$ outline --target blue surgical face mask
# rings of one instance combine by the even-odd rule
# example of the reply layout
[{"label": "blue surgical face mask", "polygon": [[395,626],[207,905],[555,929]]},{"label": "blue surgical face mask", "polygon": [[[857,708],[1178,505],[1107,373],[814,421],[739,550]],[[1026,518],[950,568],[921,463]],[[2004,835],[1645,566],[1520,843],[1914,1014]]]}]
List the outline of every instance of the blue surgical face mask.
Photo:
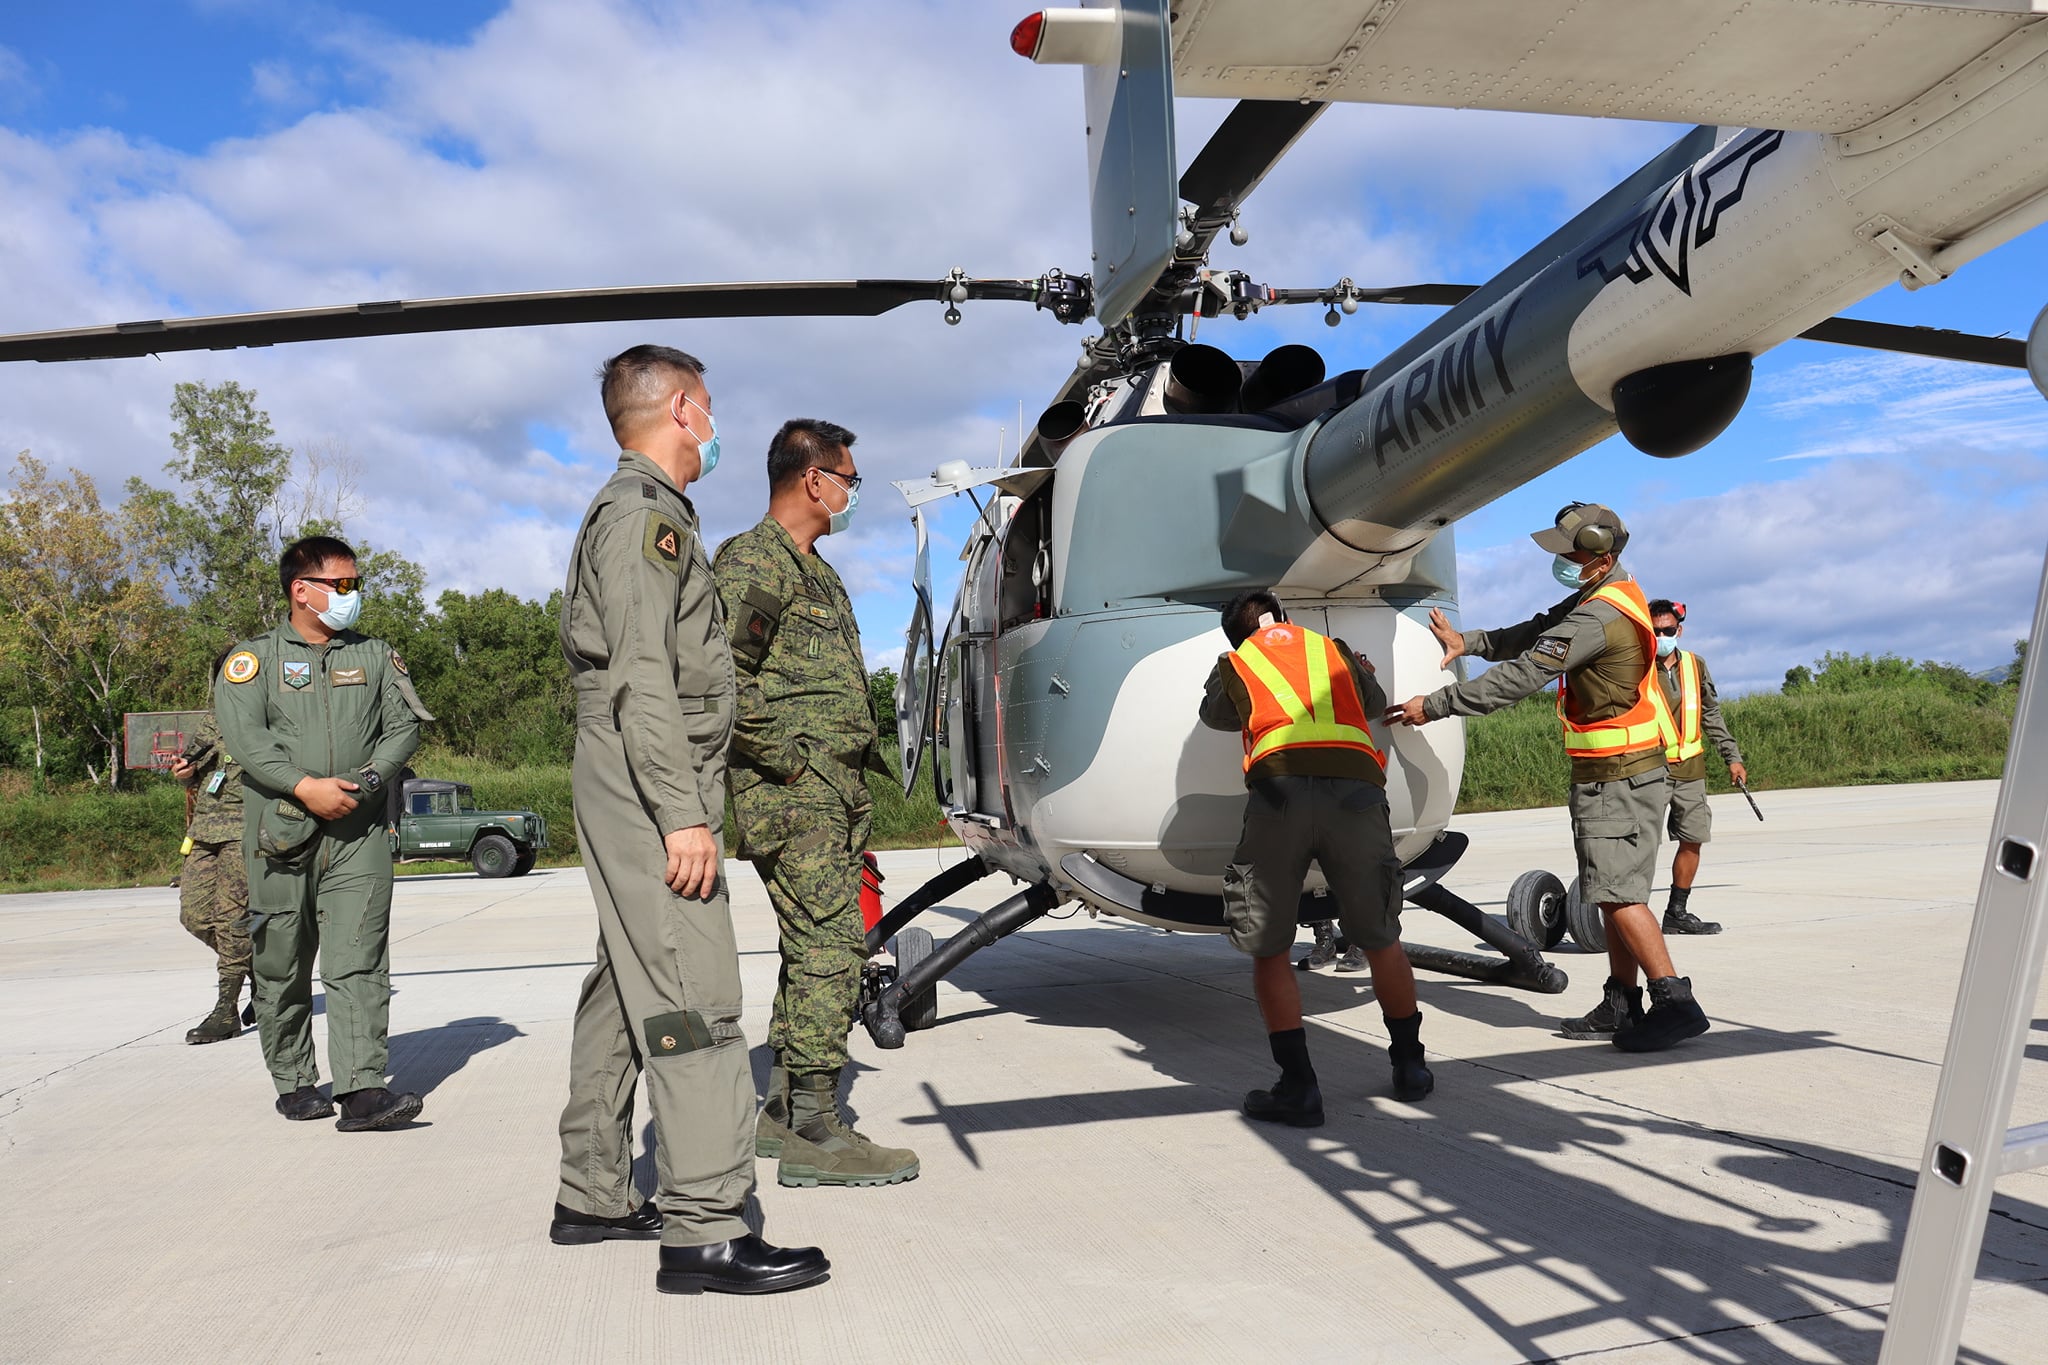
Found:
[{"label": "blue surgical face mask", "polygon": [[839,482],[839,478],[830,471],[819,468],[820,476],[829,478],[846,493],[847,503],[843,509],[829,513],[829,525],[828,534],[838,534],[846,529],[858,504],[858,490],[847,486]]},{"label": "blue surgical face mask", "polygon": [[1677,641],[1675,637],[1667,636],[1658,636],[1656,643],[1657,653],[1660,658],[1669,657],[1677,650]]},{"label": "blue surgical face mask", "polygon": [[[687,402],[704,413],[711,428],[711,435],[708,440],[699,440],[700,470],[697,476],[700,480],[710,475],[718,463],[720,448],[715,416],[696,401],[683,394],[678,394],[682,401]],[[672,418],[688,432],[688,427],[672,404]]]},{"label": "blue surgical face mask", "polygon": [[340,631],[352,627],[359,618],[362,599],[361,591],[345,594],[328,589],[328,606],[316,613],[318,619],[331,630]]},{"label": "blue surgical face mask", "polygon": [[1564,587],[1576,589],[1583,586],[1581,575],[1582,566],[1560,555],[1555,557],[1552,570],[1555,580]]}]

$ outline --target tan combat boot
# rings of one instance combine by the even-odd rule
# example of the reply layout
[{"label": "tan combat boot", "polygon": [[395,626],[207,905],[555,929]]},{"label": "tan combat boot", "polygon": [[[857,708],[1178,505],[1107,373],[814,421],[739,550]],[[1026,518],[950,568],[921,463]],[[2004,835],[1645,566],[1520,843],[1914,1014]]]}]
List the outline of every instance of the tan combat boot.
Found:
[{"label": "tan combat boot", "polygon": [[789,1123],[789,1078],[779,1051],[774,1054],[765,1097],[757,1122],[756,1141],[756,1156],[763,1158],[779,1158],[782,1154],[785,1142],[793,1136]]},{"label": "tan combat boot", "polygon": [[837,1074],[827,1072],[790,1076],[790,1135],[783,1141],[777,1175],[779,1185],[800,1187],[888,1185],[914,1179],[920,1171],[917,1156],[910,1150],[878,1146],[846,1125],[836,1105]]}]

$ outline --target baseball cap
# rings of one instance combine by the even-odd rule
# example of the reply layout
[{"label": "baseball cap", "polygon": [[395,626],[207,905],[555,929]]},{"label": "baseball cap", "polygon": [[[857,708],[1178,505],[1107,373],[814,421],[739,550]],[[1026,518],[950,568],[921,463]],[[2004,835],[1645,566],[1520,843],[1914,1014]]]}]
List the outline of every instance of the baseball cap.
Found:
[{"label": "baseball cap", "polygon": [[1627,544],[1629,533],[1620,516],[1610,508],[1599,504],[1574,502],[1559,510],[1552,528],[1531,533],[1531,538],[1542,549],[1560,555],[1584,550],[1602,553],[1618,552]]}]

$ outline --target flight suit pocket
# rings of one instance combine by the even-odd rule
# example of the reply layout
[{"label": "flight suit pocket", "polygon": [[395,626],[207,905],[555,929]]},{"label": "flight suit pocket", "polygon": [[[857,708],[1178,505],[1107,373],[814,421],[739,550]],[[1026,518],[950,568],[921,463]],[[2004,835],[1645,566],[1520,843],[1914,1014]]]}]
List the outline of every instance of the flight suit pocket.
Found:
[{"label": "flight suit pocket", "polygon": [[281,870],[298,871],[309,865],[317,845],[319,821],[294,801],[280,799],[265,804],[258,817],[257,842],[259,852]]}]

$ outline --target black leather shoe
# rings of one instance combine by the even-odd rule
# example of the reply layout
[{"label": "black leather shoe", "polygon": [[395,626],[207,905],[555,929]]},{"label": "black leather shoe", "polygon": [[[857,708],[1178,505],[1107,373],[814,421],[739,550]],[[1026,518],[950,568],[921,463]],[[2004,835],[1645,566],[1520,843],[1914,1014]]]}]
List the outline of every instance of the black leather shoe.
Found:
[{"label": "black leather shoe", "polygon": [[1424,1050],[1419,1043],[1408,1049],[1397,1044],[1388,1049],[1392,1067],[1393,1089],[1396,1098],[1405,1102],[1417,1102],[1429,1096],[1434,1089],[1434,1076],[1424,1059]]},{"label": "black leather shoe", "polygon": [[695,1293],[704,1291],[743,1294],[765,1294],[798,1288],[821,1280],[830,1269],[830,1263],[818,1248],[776,1248],[752,1233],[727,1242],[687,1247],[661,1246],[657,1290],[667,1293]]},{"label": "black leather shoe", "polygon": [[654,1203],[650,1200],[631,1213],[618,1217],[602,1217],[573,1210],[557,1202],[554,1206],[554,1217],[549,1229],[550,1240],[559,1245],[585,1245],[613,1239],[650,1240],[659,1237],[662,1219]]},{"label": "black leather shoe", "polygon": [[275,1103],[276,1112],[290,1120],[303,1121],[322,1119],[332,1116],[335,1112],[334,1105],[313,1086],[301,1086],[289,1094],[279,1096]]},{"label": "black leather shoe", "polygon": [[1326,1121],[1319,1087],[1314,1081],[1304,1084],[1290,1082],[1283,1077],[1272,1089],[1255,1089],[1247,1093],[1242,1103],[1242,1110],[1246,1116],[1258,1121],[1280,1123],[1295,1127],[1321,1126]]},{"label": "black leather shoe", "polygon": [[409,1092],[395,1095],[383,1086],[355,1091],[339,1097],[342,1114],[336,1125],[338,1131],[353,1132],[390,1129],[405,1125],[418,1116],[424,1106],[421,1097]]}]

